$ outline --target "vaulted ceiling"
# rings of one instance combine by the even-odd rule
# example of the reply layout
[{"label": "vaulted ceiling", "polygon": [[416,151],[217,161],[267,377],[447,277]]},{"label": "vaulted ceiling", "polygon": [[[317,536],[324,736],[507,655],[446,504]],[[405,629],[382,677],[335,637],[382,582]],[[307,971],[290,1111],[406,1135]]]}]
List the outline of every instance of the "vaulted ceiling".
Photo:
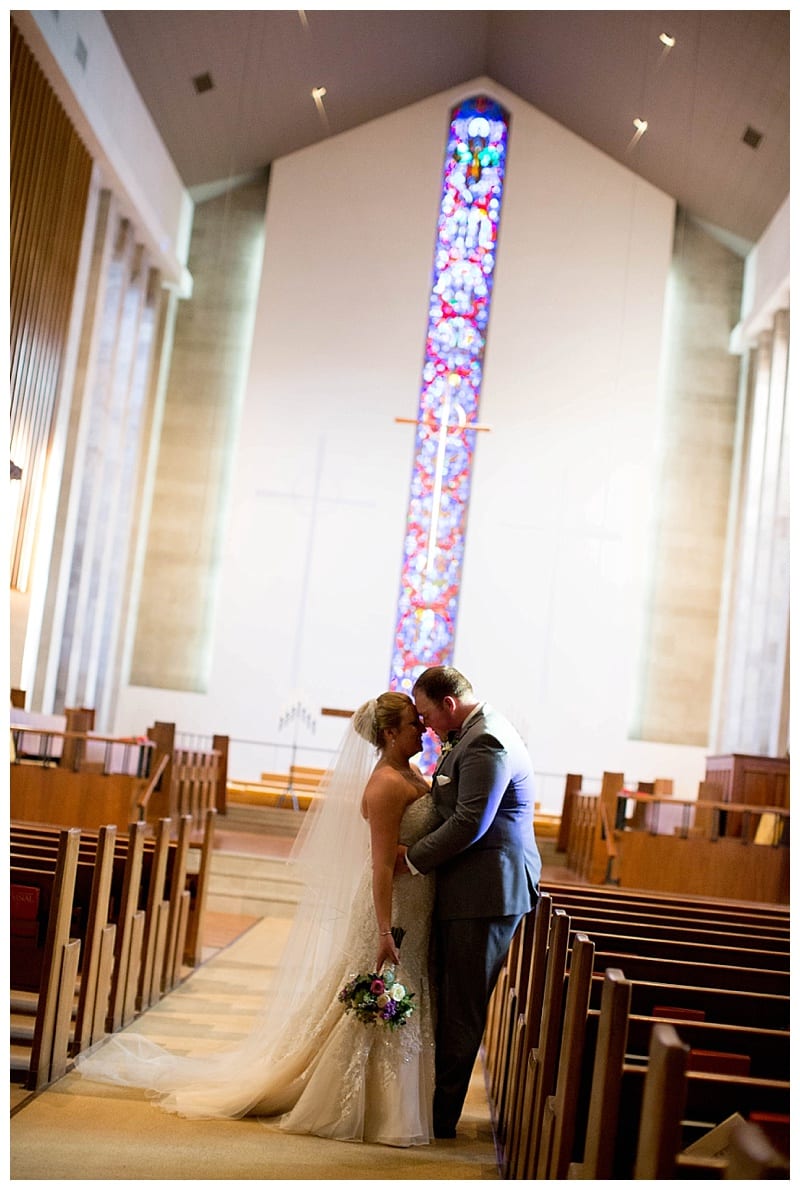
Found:
[{"label": "vaulted ceiling", "polygon": [[[171,10],[104,11],[104,15],[121,53],[184,182],[195,193],[256,172],[276,158],[484,74],[671,195],[692,214],[727,233],[742,251],[758,239],[789,192],[789,10],[728,11],[350,10]],[[386,169],[400,168],[387,144]],[[633,120],[647,120],[647,130],[638,136]],[[315,100],[311,90],[325,88]]]}]

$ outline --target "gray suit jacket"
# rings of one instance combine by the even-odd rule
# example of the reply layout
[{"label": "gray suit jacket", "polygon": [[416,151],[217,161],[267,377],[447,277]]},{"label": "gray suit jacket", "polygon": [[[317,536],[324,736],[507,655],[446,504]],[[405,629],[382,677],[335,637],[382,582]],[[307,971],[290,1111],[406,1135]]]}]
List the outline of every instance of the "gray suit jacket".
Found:
[{"label": "gray suit jacket", "polygon": [[411,847],[407,855],[413,867],[425,874],[435,869],[437,881],[436,913],[441,918],[498,917],[528,912],[536,903],[541,862],[534,835],[534,778],[531,760],[520,736],[506,719],[484,703],[437,767],[431,792],[444,823]]}]

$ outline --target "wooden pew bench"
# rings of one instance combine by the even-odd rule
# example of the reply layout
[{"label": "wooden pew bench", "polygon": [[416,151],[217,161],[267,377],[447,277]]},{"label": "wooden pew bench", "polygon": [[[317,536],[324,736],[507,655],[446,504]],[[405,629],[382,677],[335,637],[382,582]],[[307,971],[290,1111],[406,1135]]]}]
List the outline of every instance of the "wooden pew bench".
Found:
[{"label": "wooden pew bench", "polygon": [[564,909],[574,920],[582,920],[658,927],[677,940],[685,933],[685,940],[692,940],[692,932],[715,933],[722,939],[730,939],[729,945],[737,945],[740,941],[747,946],[756,945],[765,949],[789,950],[790,932],[788,924],[782,925],[746,921],[715,914],[710,910],[705,916],[689,913],[668,913],[660,904],[650,907],[644,903],[625,905],[596,898],[591,901],[557,894],[553,898],[554,905]]},{"label": "wooden pew bench", "polygon": [[732,945],[715,941],[720,937],[712,932],[700,933],[697,939],[689,941],[643,926],[636,930],[621,923],[607,922],[602,919],[576,918],[570,915],[574,932],[590,932],[598,950],[667,959],[689,965],[716,966],[737,970],[751,969],[777,976],[789,975],[790,951],[750,947],[746,938],[740,938]]},{"label": "wooden pew bench", "polygon": [[[643,980],[637,978],[630,981],[632,990],[631,1012],[646,1016],[661,1016],[664,1009],[703,1013],[706,1020],[721,1024],[739,1024],[746,1027],[758,1028],[768,1022],[770,1027],[785,1030],[790,1028],[790,1006],[789,995],[762,994],[723,987],[703,986],[675,982],[666,984],[653,979]],[[596,961],[590,997],[590,1007],[598,1008],[601,1000],[604,972],[599,970]],[[673,1012],[670,1019],[674,1019],[678,1012]],[[680,971],[675,978],[682,978]]]},{"label": "wooden pew bench", "polygon": [[[646,1061],[654,1025],[662,1021],[673,1026],[680,1037],[696,1055],[695,1064],[699,1064],[701,1055],[728,1054],[745,1057],[747,1071],[753,1078],[789,1081],[790,1038],[789,1029],[761,1028],[739,1024],[732,1025],[706,1021],[693,1021],[665,1015],[644,1016],[631,1013],[628,1017],[627,1042],[626,1051],[632,1057]],[[599,1010],[590,1009],[588,1017],[587,1038],[591,1043],[596,1036]],[[725,1065],[709,1057],[707,1065]]]},{"label": "wooden pew bench", "polygon": [[[790,1107],[789,1081],[705,1073],[688,1070],[680,1081],[685,1088],[685,1097],[680,1118],[680,1130],[677,1143],[665,1160],[676,1163],[680,1151],[699,1139],[734,1113],[739,1113],[746,1119],[753,1113],[764,1112],[789,1116]],[[626,1063],[623,1068],[620,1090],[619,1118],[625,1121],[625,1127],[618,1130],[612,1165],[612,1178],[633,1178],[637,1163],[637,1146],[630,1143],[630,1137],[639,1135],[643,1119],[642,1109],[649,1063],[641,1066]],[[659,1176],[640,1167],[639,1177]],[[647,1121],[651,1128],[659,1124],[651,1118]]]},{"label": "wooden pew bench", "polygon": [[[96,839],[78,839],[76,867],[71,896],[69,934],[79,953],[71,996],[74,1021],[70,1026],[68,1044],[72,1054],[133,1019],[134,979],[138,964],[143,915],[137,908],[141,867],[143,826],[132,826],[134,838],[128,854],[115,837],[115,827],[104,828]],[[52,878],[57,858],[52,841],[45,837],[35,843],[12,841],[12,878],[29,881],[36,870],[45,878]],[[48,954],[46,948],[38,950],[39,985],[29,959],[26,970],[20,971],[12,935],[12,987],[34,995],[27,1011],[36,1011],[36,998],[48,977]],[[69,993],[65,982],[62,987],[65,996]]]},{"label": "wooden pew bench", "polygon": [[700,898],[681,894],[652,892],[645,890],[622,889],[612,886],[573,885],[567,883],[542,881],[540,889],[552,897],[554,905],[571,909],[583,904],[590,906],[600,905],[632,912],[656,912],[660,915],[687,921],[698,918],[731,925],[756,926],[763,931],[775,930],[789,933],[790,915],[785,906],[726,901],[705,897]]},{"label": "wooden pew bench", "polygon": [[[217,812],[211,809],[206,812],[200,830],[192,820],[183,829],[189,838],[174,837],[170,820],[163,820],[155,827],[143,824],[133,824],[126,834],[118,834],[115,843],[115,860],[111,899],[112,909],[120,905],[124,892],[125,857],[132,838],[141,838],[141,864],[140,889],[137,896],[138,908],[144,911],[150,898],[150,873],[154,870],[160,883],[158,896],[153,906],[162,901],[167,901],[167,909],[186,887],[190,895],[185,944],[177,955],[173,953],[172,962],[173,973],[164,991],[174,985],[180,962],[189,966],[195,966],[201,959],[203,927]],[[58,834],[58,828],[40,824],[11,823],[11,841],[19,847],[36,847],[48,840],[51,847]],[[83,830],[81,836],[81,852],[92,853],[100,833],[95,830]],[[183,870],[183,882],[173,886],[172,873],[176,861]],[[163,861],[158,858],[160,848],[164,854]]]},{"label": "wooden pew bench", "polygon": [[[604,945],[596,950],[596,969],[602,972],[610,967],[623,968],[630,979],[669,985],[681,978],[687,984],[711,989],[720,988],[763,995],[784,996],[789,994],[789,971],[684,959],[677,954],[649,955],[645,950],[646,939],[627,939],[609,935],[600,936]],[[636,947],[640,941],[641,949]]]},{"label": "wooden pew bench", "polygon": [[[77,948],[74,997],[67,1045],[72,1055],[132,1021],[137,1013],[157,1001],[180,981],[183,965],[195,965],[201,958],[203,925],[216,811],[207,811],[203,841],[194,851],[198,860],[190,863],[192,822],[187,815],[182,821],[178,840],[170,838],[170,821],[164,820],[156,837],[148,837],[145,823],[131,824],[127,837],[115,837],[114,827],[87,833],[76,842],[76,860],[67,936]],[[47,972],[48,952],[39,938],[50,915],[50,892],[58,857],[59,833],[55,827],[11,825],[12,881],[22,890],[40,887],[38,911],[44,924],[38,924],[35,938],[28,919],[16,930],[12,918],[12,999],[17,1011],[11,1020],[19,1040],[29,1039]],[[14,1059],[21,1070],[27,1061],[22,1048]]]},{"label": "wooden pew bench", "polygon": [[[599,969],[607,956],[595,953],[592,938],[572,929],[568,914],[554,910],[549,896],[545,892],[535,913],[524,919],[516,945],[510,951],[512,970],[499,980],[487,1029],[486,1043],[492,1101],[504,1172],[509,1177],[564,1177],[588,1112],[589,1068],[596,1054],[600,997],[608,982]],[[669,979],[639,984],[625,980],[627,998],[623,1015],[615,1023],[623,1039],[618,1061],[624,1060],[629,1012],[637,1015],[631,1030],[631,1062],[643,1067],[642,1046],[665,1004],[676,1017],[682,1011],[706,1012],[712,1019],[708,1024],[691,1023],[694,1050],[738,1054],[740,1063],[749,1060],[756,1083],[778,1083],[775,1102],[780,1104],[788,1063],[788,1031],[763,1029],[764,1022],[788,1024],[789,996],[754,995],[729,988],[694,987],[674,982],[686,975],[684,960],[651,959]],[[520,976],[519,965],[526,936],[531,940],[526,960],[531,970],[527,982]],[[722,980],[741,970],[724,965],[716,971]],[[716,1060],[699,1054],[693,1063]],[[700,1071],[691,1072],[694,1080],[704,1077]]]},{"label": "wooden pew bench", "polygon": [[[68,1058],[69,1032],[81,942],[71,937],[73,898],[78,862],[79,831],[66,829],[61,834],[54,864],[48,869],[12,861],[10,868],[10,884],[21,889],[36,890],[18,898],[17,908],[23,915],[18,922],[34,922],[35,935],[20,932],[19,941],[26,951],[41,947],[40,981],[37,993],[27,992],[36,1002],[16,1001],[12,993],[12,1025],[16,1009],[27,1008],[33,1011],[33,1026],[23,1045],[12,1043],[11,1068],[26,1072],[26,1086],[37,1091],[65,1073]],[[12,989],[15,976],[26,984],[32,955],[14,956],[14,928],[12,924],[11,967]],[[43,940],[39,935],[39,921],[46,922]]]},{"label": "wooden pew bench", "polygon": [[[631,1018],[627,1008],[631,989],[621,972],[609,972],[604,985],[603,1005],[599,1018],[591,1018],[583,1053],[578,1107],[572,1119],[571,1163],[552,1175],[583,1179],[675,1177],[680,1152],[737,1112],[746,1118],[763,1112],[788,1114],[789,1080],[769,1076],[736,1075],[691,1069],[691,1044],[681,1038],[672,1059],[679,1058],[679,1068],[671,1071],[653,1062],[654,1043],[665,1031],[678,1039],[678,1028],[663,1021],[650,1021],[648,1047],[645,1056],[631,1056]],[[703,1163],[683,1162],[684,1169],[706,1176],[722,1176],[719,1172],[703,1173]],[[644,1107],[649,1082],[650,1103]],[[744,1045],[744,1029],[737,1045]]]}]

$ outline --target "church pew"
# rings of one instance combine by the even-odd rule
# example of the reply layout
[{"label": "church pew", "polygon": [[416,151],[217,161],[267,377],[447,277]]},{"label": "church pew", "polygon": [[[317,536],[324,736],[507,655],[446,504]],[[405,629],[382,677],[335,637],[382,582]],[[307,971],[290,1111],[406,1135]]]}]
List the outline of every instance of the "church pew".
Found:
[{"label": "church pew", "polygon": [[[662,1022],[673,1026],[694,1054],[725,1054],[740,1055],[745,1058],[749,1074],[756,1078],[788,1080],[790,1073],[790,1030],[737,1024],[723,1024],[707,1021],[688,1020],[675,1016],[645,1016],[630,1012],[628,1016],[626,1053],[633,1058],[646,1058],[654,1025]],[[598,1009],[589,1009],[587,1016],[587,1035],[591,1042],[595,1036],[600,1013]]]},{"label": "church pew", "polygon": [[[744,938],[735,946],[717,944],[713,933],[704,934],[699,941],[688,941],[642,927],[637,932],[632,928],[619,927],[619,923],[607,923],[602,920],[574,919],[570,916],[571,921],[575,920],[574,930],[584,932],[590,930],[599,950],[633,954],[685,963],[689,966],[716,966],[726,968],[733,972],[751,971],[762,974],[766,982],[785,981],[789,971],[790,952],[750,948]],[[747,980],[749,976],[736,974],[734,978]],[[734,987],[730,979],[720,981]]]},{"label": "church pew", "polygon": [[646,951],[646,939],[628,939],[618,936],[593,934],[596,947],[596,969],[603,972],[607,967],[624,968],[631,980],[653,982],[669,985],[680,979],[691,985],[710,989],[721,988],[760,995],[789,996],[789,972],[771,969],[685,959],[675,954],[650,955]]},{"label": "church pew", "polygon": [[142,957],[138,980],[136,1004],[140,1010],[144,1010],[160,1000],[165,960],[169,903],[166,897],[167,868],[171,843],[171,819],[165,818],[158,822],[149,859],[149,875],[143,882],[145,894],[145,916],[142,943]]},{"label": "church pew", "polygon": [[46,922],[40,982],[36,1006],[26,1085],[30,1089],[38,1091],[65,1074],[68,1056],[69,1032],[80,948],[80,942],[70,936],[74,887],[77,870],[79,831],[68,829],[61,833],[55,867],[50,871],[11,864],[10,869],[11,883],[21,888],[36,888],[38,892],[38,911]]},{"label": "church pew", "polygon": [[[560,1163],[538,1168],[538,1177],[602,1180],[635,1177],[674,1176],[652,1172],[653,1165],[634,1169],[637,1142],[649,1149],[651,1163],[654,1148],[675,1162],[678,1152],[736,1112],[776,1111],[788,1113],[789,1080],[781,1077],[788,1064],[788,1034],[784,1034],[785,1052],[780,1055],[776,1072],[739,1076],[692,1070],[692,1041],[703,1035],[689,1030],[687,1022],[635,1021],[630,1012],[632,988],[620,970],[608,970],[604,979],[601,1013],[588,1012],[583,1054],[573,1053],[573,1066],[579,1073],[574,1081],[572,1111],[563,1116],[569,1129]],[[655,1105],[642,1109],[645,1085],[652,1072],[650,1064],[654,1036],[663,1029],[673,1030],[681,1040],[681,1095],[669,1094],[659,1102],[666,1115],[654,1126]],[[726,1041],[739,1048],[747,1045],[747,1030],[736,1040],[736,1029],[727,1031]],[[633,1061],[630,1050],[641,1045],[640,1029],[648,1036],[645,1055]],[[674,1136],[675,1112],[681,1123],[679,1137]],[[758,1040],[750,1035],[749,1044],[755,1046]],[[645,1137],[640,1131],[640,1122],[644,1125]]]},{"label": "church pew", "polygon": [[83,955],[72,1048],[73,1054],[84,1050],[106,1035],[105,1022],[113,982],[113,954],[117,925],[109,920],[116,839],[116,826],[106,826],[98,834],[95,858],[95,866],[82,946]]},{"label": "church pew", "polygon": [[[172,900],[168,897],[162,902],[150,898],[153,847],[145,837],[144,823],[130,825],[127,838],[118,839],[109,860],[108,889],[105,911],[108,915],[111,901],[113,922],[98,922],[86,912],[91,900],[89,886],[95,877],[99,834],[82,839],[80,845],[78,912],[73,923],[75,933],[82,937],[91,930],[105,932],[103,972],[108,972],[109,985],[105,994],[104,1013],[108,1014],[107,1031],[113,1031],[132,1021],[137,1008],[146,1007],[176,983],[176,956],[174,951],[167,952],[168,926]],[[48,867],[53,861],[53,832],[37,830],[35,842],[17,825],[12,843],[16,853],[26,851],[30,861]],[[180,874],[172,889],[174,896],[172,946],[182,945],[185,935],[181,906],[190,893],[180,888]],[[88,1017],[81,1009],[84,988],[82,979],[78,1013],[80,1028],[76,1028],[75,1046],[84,1047]],[[147,1005],[141,1003],[141,982],[146,969],[155,997],[150,993]],[[91,1014],[93,1035],[98,1033],[98,1006],[104,1001],[101,988]],[[162,928],[148,930],[148,908],[156,911]],[[163,859],[163,870],[166,877],[170,858],[168,837]],[[168,819],[161,833],[169,833]],[[110,941],[113,956],[107,955]],[[158,897],[165,896],[162,886]]]},{"label": "church pew", "polygon": [[[194,823],[190,832],[189,851],[186,861],[185,883],[190,893],[190,906],[185,945],[182,955],[182,962],[190,966],[195,966],[201,957],[204,920],[217,811],[210,807],[201,822],[200,829]],[[163,819],[161,823],[147,825],[142,844],[142,889],[139,899],[139,908],[146,911],[149,894],[149,875],[159,835],[163,833],[163,820],[167,821],[170,833],[166,843],[170,850],[164,861],[163,881],[168,887],[173,860],[172,853],[180,846],[178,838],[172,838],[172,823]],[[20,848],[37,846],[39,841],[50,841],[51,846],[55,845],[59,828],[38,823],[11,823],[11,838]],[[83,829],[81,835],[81,853],[96,846],[98,831]],[[118,862],[115,866],[113,898],[118,906],[122,894],[121,867]],[[129,830],[117,837],[114,853],[123,856],[129,844]],[[150,945],[150,929],[146,928],[146,956]]]},{"label": "church pew", "polygon": [[547,969],[551,916],[551,899],[545,894],[540,897],[534,911],[526,915],[521,924],[525,934],[525,952],[530,954],[527,972],[521,969],[521,959],[515,976],[513,994],[499,1005],[498,1011],[507,1014],[508,1042],[496,1059],[499,1068],[495,1085],[502,1091],[491,1098],[496,1138],[502,1152],[507,1154],[514,1150],[521,1117],[523,1056],[539,1042],[547,980]]},{"label": "church pew", "polygon": [[556,1077],[563,1010],[566,990],[565,980],[569,933],[569,918],[560,910],[554,910],[551,917],[541,1023],[535,1045],[526,1044],[523,1064],[517,1075],[520,1081],[516,1096],[516,1118],[511,1140],[504,1156],[504,1176],[514,1179],[527,1176],[523,1171],[536,1166],[546,1100],[553,1090]]},{"label": "church pew", "polygon": [[217,820],[219,811],[216,807],[207,807],[204,815],[196,824],[190,844],[190,856],[195,855],[197,860],[196,871],[187,865],[187,884],[190,894],[187,928],[183,950],[183,962],[192,967],[198,965],[202,958],[205,919]]},{"label": "church pew", "polygon": [[[115,902],[112,915],[115,926],[109,995],[106,1010],[109,1016],[107,1031],[112,1032],[133,1020],[132,988],[138,972],[144,916],[138,906],[142,873],[142,860],[144,848],[144,823],[133,824],[129,827],[128,838],[124,844],[117,840],[113,855],[110,882],[110,898]],[[83,839],[83,857],[78,869],[83,875],[81,912],[90,902],[90,894],[85,893],[94,871],[96,855],[96,839]],[[45,866],[52,863],[52,845],[44,839],[40,844],[40,863]],[[82,934],[86,924],[80,913],[74,921],[75,931]],[[19,849],[25,845],[18,842],[11,844]]]},{"label": "church pew", "polygon": [[790,946],[790,935],[788,931],[758,926],[739,926],[708,919],[697,918],[688,920],[667,917],[657,912],[631,912],[599,905],[595,906],[577,905],[559,899],[559,904],[583,930],[595,928],[609,932],[638,934],[645,933],[651,937],[662,936],[674,941],[703,942],[710,937],[722,946],[788,953]]},{"label": "church pew", "polygon": [[[95,847],[88,853],[83,845],[79,844],[70,921],[70,933],[81,945],[75,1001],[75,1022],[70,1049],[76,1053],[105,1035],[104,1024],[113,977],[113,949],[117,926],[109,918],[116,827],[110,826],[101,831]],[[11,974],[14,991],[38,994],[46,957],[43,948],[28,952],[28,962],[22,965],[24,950],[15,934],[12,903]],[[18,872],[35,870],[45,874],[55,873],[58,857],[56,848],[45,840],[35,852],[32,846],[12,842],[11,865]]]},{"label": "church pew", "polygon": [[168,862],[169,887],[166,941],[161,991],[165,993],[173,988],[180,978],[180,965],[187,934],[191,894],[186,885],[188,847],[192,826],[192,817],[187,815],[181,818],[177,846],[170,850],[171,866]]},{"label": "church pew", "polygon": [[[566,1175],[571,1179],[604,1180],[631,1177],[675,1176],[671,1173],[643,1172],[643,1165],[633,1174],[637,1144],[654,1160],[654,1152],[668,1152],[674,1161],[679,1151],[735,1112],[750,1113],[758,1106],[788,1110],[788,1081],[778,1078],[734,1077],[689,1072],[690,1043],[680,1040],[682,1058],[679,1086],[662,1093],[661,1107],[651,1106],[643,1112],[644,1081],[649,1077],[650,1048],[657,1029],[671,1028],[678,1037],[686,1022],[670,1025],[663,1021],[650,1021],[650,1036],[647,1057],[634,1063],[629,1059],[631,985],[620,971],[607,971],[600,1014],[589,1015],[584,1078],[589,1081],[581,1090],[573,1157]],[[663,1109],[672,1114],[658,1121],[653,1112]],[[694,1166],[688,1159],[685,1164],[687,1174]],[[681,1120],[680,1134],[676,1133],[675,1120]]]},{"label": "church pew", "polygon": [[[587,1143],[589,1100],[603,1094],[602,1086],[590,1086],[591,1068],[597,1054],[615,1043],[621,1068],[646,1066],[654,1029],[667,1024],[678,1031],[687,1051],[687,1069],[694,1087],[696,1080],[706,1080],[691,1103],[702,1104],[702,1094],[714,1094],[718,1078],[726,1092],[740,1080],[744,1080],[743,1103],[758,1092],[766,1096],[765,1100],[752,1099],[753,1104],[765,1103],[767,1111],[783,1105],[789,1076],[789,1032],[715,1025],[704,1022],[672,1021],[630,1015],[630,987],[616,1018],[609,1023],[609,1006],[601,1013],[587,1008],[591,977],[591,943],[578,934],[567,976],[567,1001],[552,1093],[545,1100],[543,1113],[529,1120],[530,1129],[540,1128],[540,1136],[524,1139],[511,1175],[521,1178],[562,1179],[567,1176],[576,1143]],[[731,1112],[719,1117],[719,1104],[715,1104],[715,1118],[709,1122],[699,1115],[684,1143],[707,1131]],[[627,1131],[629,1115],[624,1105],[618,1111]],[[601,1127],[611,1127],[609,1120],[603,1119]],[[601,1036],[601,1023],[605,1024],[605,1036]],[[609,1036],[610,1028],[616,1031],[616,1037]],[[628,1081],[636,1076],[624,1072]],[[531,1056],[527,1076],[531,1077]],[[736,1091],[730,1091],[729,1104]]]},{"label": "church pew", "polygon": [[152,784],[141,807],[141,816],[151,823],[156,823],[163,818],[169,818],[173,825],[173,834],[178,835],[180,818],[190,814],[196,825],[196,840],[200,839],[207,809],[214,809],[224,814],[227,804],[229,737],[217,734],[213,735],[211,749],[186,746],[180,742],[186,737],[177,732],[174,723],[157,721],[146,731],[155,748],[153,765],[161,770],[158,781]]},{"label": "church pew", "polygon": [[627,1024],[631,1000],[631,986],[619,969],[607,969],[602,981],[602,996],[594,1049],[588,1048],[584,1051],[583,1071],[584,1085],[587,1071],[591,1062],[591,1088],[589,1097],[578,1095],[573,1122],[573,1152],[576,1135],[580,1136],[582,1127],[583,1142],[581,1156],[568,1165],[567,1176],[572,1179],[607,1179],[612,1164],[614,1143],[619,1125],[619,1097],[614,1094],[615,1082],[623,1066],[627,1041]]},{"label": "church pew", "polygon": [[490,1093],[498,1104],[504,1092],[502,1084],[506,1063],[510,1026],[516,1011],[516,1006],[523,991],[522,982],[526,982],[530,972],[532,940],[532,922],[527,914],[521,921],[513,937],[503,966],[494,989],[489,1005],[484,1043],[486,1055],[485,1067]]},{"label": "church pew", "polygon": [[[753,993],[727,987],[693,985],[689,983],[663,982],[655,978],[643,979],[637,977],[631,980],[632,992],[632,1013],[648,1016],[659,1015],[657,1010],[662,1006],[680,1011],[701,1012],[707,1021],[723,1024],[737,1024],[747,1027],[761,1027],[768,1021],[770,1027],[784,1030],[790,1028],[790,1001],[788,993],[784,995]],[[604,971],[613,966],[620,967],[629,956],[620,955],[618,964],[607,963],[603,969],[599,968],[597,956],[590,998],[590,1007],[599,1007],[601,996]],[[661,966],[659,972],[678,978],[689,979],[689,972],[680,970],[676,972]]]},{"label": "church pew", "polygon": [[[543,1088],[544,1102],[541,1120],[541,1136],[535,1160],[529,1143],[527,1170],[534,1170],[537,1179],[564,1178],[573,1147],[575,1123],[581,1085],[581,1076],[586,1048],[586,1032],[589,995],[594,961],[594,945],[588,938],[578,933],[574,939],[570,959],[566,999],[558,1058],[552,1088]],[[521,1176],[529,1176],[524,1163],[521,1168]]]},{"label": "church pew", "polygon": [[621,889],[615,886],[572,885],[561,882],[541,881],[540,888],[551,896],[556,905],[571,909],[583,904],[590,906],[600,905],[632,912],[651,912],[657,910],[660,915],[688,922],[697,918],[727,924],[728,929],[755,926],[765,933],[773,929],[787,934],[790,926],[790,914],[784,906],[724,901],[712,898],[700,898],[674,893],[662,893],[644,890]]},{"label": "church pew", "polygon": [[[559,1091],[557,1085],[544,1101],[544,1116],[537,1104],[537,1082],[541,1075],[540,1055],[531,1056],[531,1047],[520,1044],[519,1025],[506,1057],[509,1066],[506,1077],[510,1091],[506,1116],[502,1116],[499,1103],[495,1100],[495,1124],[502,1147],[501,1161],[506,1176],[523,1176],[519,1170],[527,1168],[530,1176],[546,1176],[543,1172],[549,1162],[555,1159],[563,1170],[569,1139],[563,1108],[565,1097],[576,1095],[574,1078]],[[752,1012],[755,1000],[755,1019],[763,1024],[764,1015],[777,1007],[788,1019],[788,998],[760,997],[711,988],[695,988],[670,983],[643,985],[642,992],[650,1000],[648,1011],[656,1010],[659,1001],[688,999],[693,1006],[700,1002],[735,1021],[744,1003]],[[703,1046],[699,1026],[693,1027],[697,1048],[718,1049],[722,1043],[735,1052],[753,1045],[752,1029],[748,1039],[734,1036],[732,1027],[711,1024]],[[779,1053],[783,1039],[788,1042],[788,1035],[774,1031],[773,1053]],[[544,906],[549,908],[549,897],[545,893],[535,911],[541,914]],[[603,976],[593,975],[589,990],[603,984]],[[684,965],[673,963],[672,978],[677,978]],[[520,1085],[524,1086],[524,1109],[516,1096]],[[544,1133],[544,1148],[536,1148],[542,1141],[535,1136],[537,1128]],[[559,1055],[558,1070],[563,1074],[563,1056]],[[641,1048],[641,1037],[637,1034],[632,1041]],[[573,1051],[571,1062],[580,1064]],[[785,1067],[780,1065],[776,1072],[782,1074]],[[553,1110],[556,1103],[561,1105],[561,1111]],[[591,1036],[591,1009],[588,1032]],[[525,1133],[521,1140],[519,1134],[521,1127]],[[562,1172],[550,1176],[563,1176]]]},{"label": "church pew", "polygon": [[498,976],[487,1010],[483,1042],[485,1054],[484,1069],[491,1100],[498,1104],[503,1091],[501,1085],[507,1063],[506,1053],[508,1042],[509,1018],[513,1013],[518,997],[517,981],[520,960],[519,955],[525,934],[526,918],[523,918],[513,936],[502,968]]},{"label": "church pew", "polygon": [[[135,989],[138,979],[144,916],[138,905],[141,884],[145,823],[134,823],[129,826],[127,849],[114,849],[110,864],[109,891],[116,904],[113,938],[107,928],[109,921],[93,921],[90,928],[105,931],[105,948],[113,941],[113,958],[106,1009],[108,1016],[106,1030],[111,1033],[131,1021],[135,1013]],[[96,871],[96,840],[84,840],[84,852],[81,856],[80,831],[76,830],[76,869],[72,884],[71,923],[78,944],[88,928],[88,912],[93,899],[91,890]],[[56,857],[52,842],[41,842],[38,858],[27,851],[24,861],[30,871],[35,868],[45,873],[53,871]],[[12,842],[12,848],[22,849],[23,844]],[[80,903],[75,902],[76,885],[80,896]],[[108,914],[109,903],[99,909]],[[96,1016],[97,1004],[89,1010]],[[40,956],[43,963],[47,961],[46,953]],[[103,967],[107,966],[107,957],[103,958]],[[102,996],[98,990],[98,1005]]]},{"label": "church pew", "polygon": [[[647,1067],[624,1065],[620,1089],[620,1115],[637,1135],[645,1125],[640,1152],[631,1144],[627,1128],[618,1130],[612,1165],[612,1178],[635,1177],[641,1179],[673,1176],[680,1151],[735,1113],[740,1113],[746,1120],[750,1114],[760,1111],[790,1115],[790,1086],[788,1081],[761,1079],[695,1072],[683,1066],[680,1080],[673,1074],[661,1103],[649,1103],[647,1111],[643,1110],[648,1075],[651,1071],[652,1055]],[[677,1090],[676,1081],[685,1087],[685,1096],[680,1117],[676,1148],[669,1126],[665,1126],[661,1105],[670,1117]],[[660,1032],[671,1026],[658,1026],[653,1035],[657,1045]],[[672,1030],[687,1057],[688,1053],[677,1032]],[[651,1137],[661,1132],[661,1145],[655,1144]]]},{"label": "church pew", "polygon": [[[130,1022],[142,1003],[137,1003],[145,914],[139,902],[148,891],[147,861],[156,850],[145,851],[144,823],[131,824],[128,839],[114,840],[115,827],[104,828],[94,838],[82,839],[75,828],[75,862],[66,930],[68,948],[75,969],[61,972],[54,1054],[76,1053]],[[172,886],[161,906],[160,954],[156,948],[150,974],[157,999],[174,985],[180,973],[180,957],[184,951],[190,899],[185,866],[191,820],[186,817],[177,845],[168,841],[169,823],[163,825],[164,877]],[[33,835],[15,823],[11,845],[11,878],[23,900],[35,888],[44,929],[51,916],[51,903],[58,874],[60,832],[35,828]],[[12,1014],[12,1034],[30,1037],[49,1002],[42,994],[50,976],[49,953],[33,931],[19,940],[12,916],[11,972],[13,1013],[15,1003],[33,1025]],[[22,1045],[12,1048],[12,1066],[22,1067],[31,1063]],[[117,921],[109,921],[112,890],[118,907]],[[51,1063],[50,1072],[56,1078],[62,1066]],[[84,959],[79,971],[78,956]]]}]

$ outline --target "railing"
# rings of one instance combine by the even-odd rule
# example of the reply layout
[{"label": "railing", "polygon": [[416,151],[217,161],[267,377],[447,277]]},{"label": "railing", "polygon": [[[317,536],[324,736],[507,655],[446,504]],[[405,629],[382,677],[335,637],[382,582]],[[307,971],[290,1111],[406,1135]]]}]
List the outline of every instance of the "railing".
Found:
[{"label": "railing", "polygon": [[[616,830],[642,829],[651,835],[667,835],[680,838],[703,837],[711,841],[735,838],[743,844],[753,843],[775,847],[788,845],[790,812],[786,807],[701,799],[680,799],[672,797],[661,797],[623,789],[617,796]],[[634,811],[639,806],[645,811],[636,827],[630,820],[640,817]]]},{"label": "railing", "polygon": [[790,812],[786,807],[701,799],[692,800],[648,794],[622,788],[620,775],[608,774],[600,794],[577,791],[570,797],[570,826],[565,865],[578,879],[593,884],[614,883],[624,888],[692,892],[702,895],[782,904],[788,902]]},{"label": "railing", "polygon": [[89,767],[106,775],[120,773],[142,778],[148,777],[154,743],[143,737],[114,737],[85,732],[61,731],[12,723],[10,728],[13,744],[12,763],[33,762],[78,772]]}]

